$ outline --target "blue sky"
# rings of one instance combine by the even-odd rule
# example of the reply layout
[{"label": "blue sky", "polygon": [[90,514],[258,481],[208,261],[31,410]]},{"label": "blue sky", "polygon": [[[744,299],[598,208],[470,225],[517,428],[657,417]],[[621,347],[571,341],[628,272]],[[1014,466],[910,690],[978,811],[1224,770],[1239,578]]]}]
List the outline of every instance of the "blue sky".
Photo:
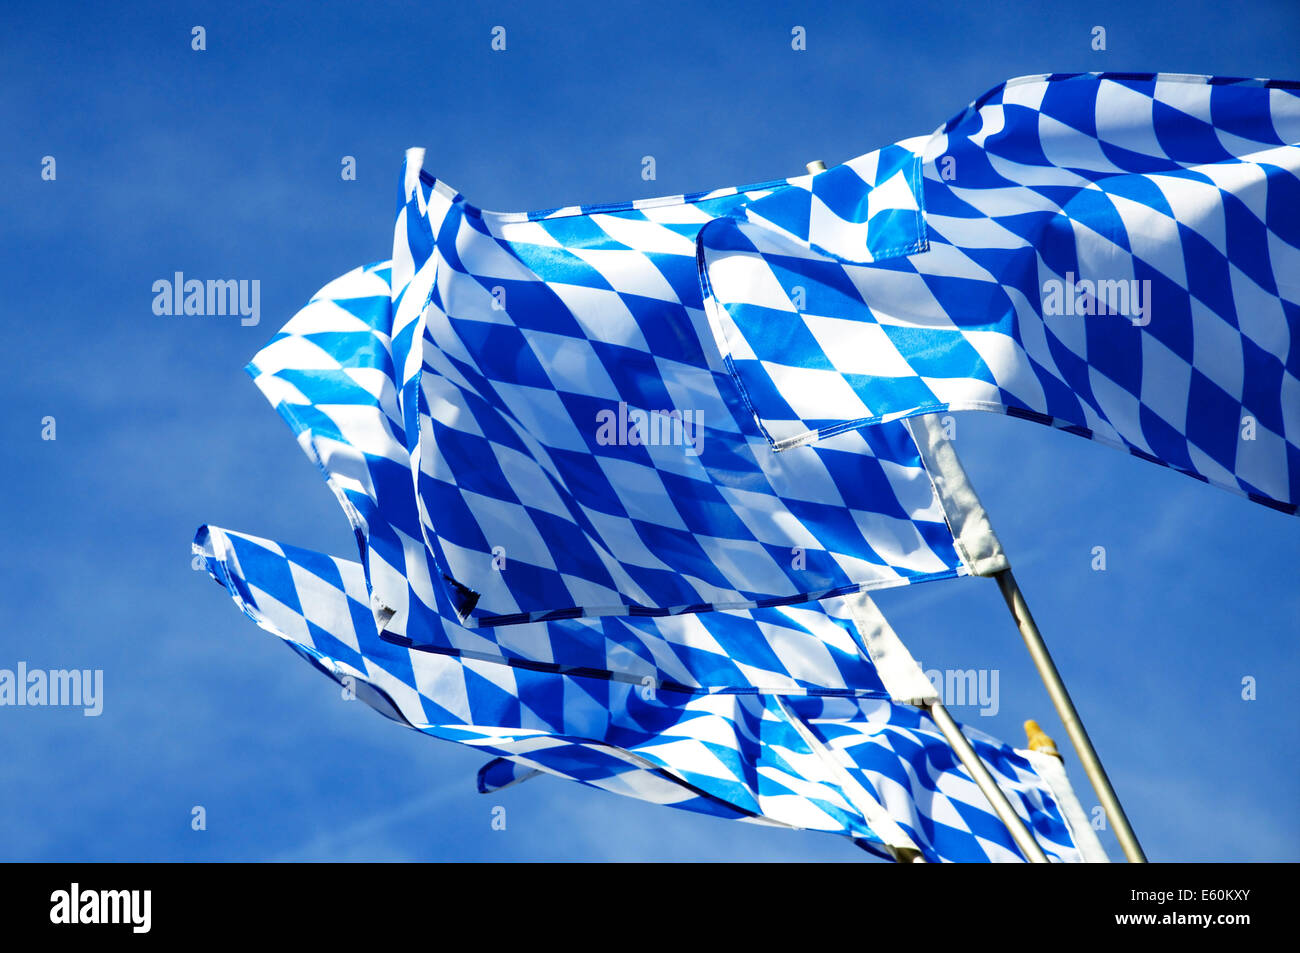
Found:
[{"label": "blue sky", "polygon": [[[0,708],[0,860],[470,859],[855,860],[865,856],[843,839],[697,818],[544,777],[485,798],[473,788],[479,754],[417,735],[341,699],[333,685],[243,618],[217,586],[190,567],[189,540],[204,521],[353,558],[356,544],[331,494],[241,368],[277,327],[332,276],[389,254],[394,187],[404,148],[427,146],[426,167],[483,208],[520,210],[693,191],[799,174],[810,158],[834,163],[935,127],[989,87],[1016,74],[1080,70],[1157,70],[1300,79],[1300,8],[1293,3],[1072,3],[1040,5],[620,2],[582,4],[313,4],[296,13],[259,4],[46,5],[6,11],[0,46],[0,330],[5,490],[0,505],[0,667],[103,669],[103,715],[58,708]],[[1291,698],[1299,682],[1300,536],[1294,519],[1070,435],[989,414],[960,416],[956,444],[1011,556],[1017,574],[1148,854],[1155,860],[1300,860],[1300,724]],[[964,579],[883,593],[877,601],[926,667],[999,670],[998,715],[954,706],[955,717],[1019,745],[1026,716],[1066,743],[992,581]],[[151,283],[174,274],[260,279],[262,321],[153,315]],[[1071,755],[1069,770],[1086,808],[1096,802]],[[357,157],[357,181],[339,178],[342,156]],[[1107,28],[1107,51],[1090,50],[1092,26]],[[206,27],[207,51],[190,50],[192,26]],[[490,50],[494,25],[507,27],[507,51]],[[793,26],[807,28],[807,51],[790,50]],[[643,155],[656,156],[657,181],[641,180]],[[207,831],[190,830],[194,805],[207,809]],[[1106,546],[1107,571],[1091,570],[1093,546]],[[506,831],[490,828],[493,806],[507,807]],[[57,419],[57,440],[41,440],[43,417]],[[1257,700],[1242,700],[1243,677],[1257,679]],[[57,160],[55,181],[40,178],[45,155]]]}]

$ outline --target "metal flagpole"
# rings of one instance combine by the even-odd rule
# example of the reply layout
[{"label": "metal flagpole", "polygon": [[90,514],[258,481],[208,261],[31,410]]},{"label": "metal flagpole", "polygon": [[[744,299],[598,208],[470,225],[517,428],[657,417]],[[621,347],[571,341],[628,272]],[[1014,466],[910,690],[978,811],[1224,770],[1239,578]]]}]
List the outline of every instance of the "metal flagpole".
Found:
[{"label": "metal flagpole", "polygon": [[923,414],[906,421],[930,476],[961,555],[973,574],[995,577],[1033,661],[1115,833],[1129,863],[1147,863],[1139,843],[1030,612],[987,515],[937,417]]},{"label": "metal flagpole", "polygon": [[1035,623],[1010,567],[993,574],[1058,714],[1080,759],[1082,766],[1099,798],[1127,860],[1132,863],[1146,863],[1147,859],[1131,826],[1053,660]]},{"label": "metal flagpole", "polygon": [[976,751],[942,704],[936,700],[920,706],[929,713],[962,763],[967,769],[999,818],[1007,828],[1018,848],[1028,861],[1034,863],[1049,863],[1047,857],[990,773]]}]

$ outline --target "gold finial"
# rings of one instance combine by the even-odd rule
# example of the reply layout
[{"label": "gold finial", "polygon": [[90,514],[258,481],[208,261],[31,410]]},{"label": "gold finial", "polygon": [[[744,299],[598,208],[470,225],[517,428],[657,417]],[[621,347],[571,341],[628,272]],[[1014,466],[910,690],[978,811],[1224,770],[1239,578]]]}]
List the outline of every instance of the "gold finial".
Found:
[{"label": "gold finial", "polygon": [[1045,733],[1036,721],[1031,719],[1024,722],[1024,727],[1027,737],[1030,750],[1044,753],[1055,757],[1059,760],[1063,760],[1053,739]]}]

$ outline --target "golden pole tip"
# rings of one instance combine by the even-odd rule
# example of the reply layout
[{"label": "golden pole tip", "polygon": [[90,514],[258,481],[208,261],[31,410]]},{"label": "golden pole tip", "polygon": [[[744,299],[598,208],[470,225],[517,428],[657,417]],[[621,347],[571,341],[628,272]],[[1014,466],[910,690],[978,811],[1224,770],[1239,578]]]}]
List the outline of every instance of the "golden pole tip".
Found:
[{"label": "golden pole tip", "polygon": [[1053,739],[1045,733],[1036,721],[1031,719],[1024,723],[1029,749],[1037,752],[1041,752],[1056,757],[1059,761],[1063,759]]}]

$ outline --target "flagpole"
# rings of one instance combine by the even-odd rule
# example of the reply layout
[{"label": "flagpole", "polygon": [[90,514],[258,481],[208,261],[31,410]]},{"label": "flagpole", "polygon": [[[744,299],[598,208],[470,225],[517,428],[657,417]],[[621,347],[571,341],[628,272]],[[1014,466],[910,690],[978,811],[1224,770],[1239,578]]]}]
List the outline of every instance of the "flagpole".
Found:
[{"label": "flagpole", "polygon": [[1046,855],[1006,797],[971,744],[941,702],[934,700],[920,706],[928,712],[961,762],[967,769],[1024,856],[1030,863],[1049,863]]},{"label": "flagpole", "polygon": [[993,574],[1056,710],[1079,757],[1082,766],[1100,800],[1126,858],[1131,863],[1146,863],[1147,859],[1142,849],[1044,641],[1009,566]]}]

